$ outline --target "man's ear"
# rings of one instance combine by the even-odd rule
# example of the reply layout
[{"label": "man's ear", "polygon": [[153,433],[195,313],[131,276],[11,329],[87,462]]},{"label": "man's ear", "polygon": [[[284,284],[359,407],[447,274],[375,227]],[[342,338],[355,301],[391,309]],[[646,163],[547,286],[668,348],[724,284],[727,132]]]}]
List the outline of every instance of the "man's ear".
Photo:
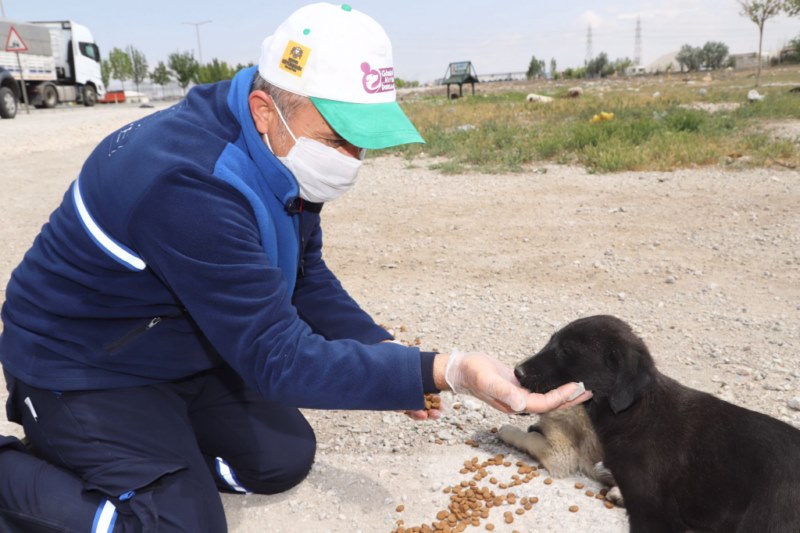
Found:
[{"label": "man's ear", "polygon": [[275,109],[273,100],[265,91],[256,90],[249,94],[248,100],[252,118],[256,128],[260,134],[266,134],[269,130],[269,126],[274,119]]},{"label": "man's ear", "polygon": [[612,411],[617,414],[630,407],[634,401],[640,397],[642,391],[655,380],[648,362],[650,360],[635,347],[629,347],[622,350],[615,349],[610,357],[616,371],[616,377],[613,389],[609,397],[609,401]]}]

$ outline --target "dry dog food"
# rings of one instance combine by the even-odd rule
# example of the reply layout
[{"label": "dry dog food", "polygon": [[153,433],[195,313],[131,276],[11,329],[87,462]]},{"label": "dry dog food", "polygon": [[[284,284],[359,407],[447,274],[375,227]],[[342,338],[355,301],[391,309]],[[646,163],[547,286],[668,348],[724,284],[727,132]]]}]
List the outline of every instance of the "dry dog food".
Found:
[{"label": "dry dog food", "polygon": [[425,410],[429,411],[430,410],[437,410],[441,409],[441,400],[440,396],[435,394],[429,393],[430,394],[425,394],[424,398],[425,406]]},{"label": "dry dog food", "polygon": [[[515,462],[516,474],[512,474],[510,481],[501,483],[498,477],[491,475],[494,468],[510,468],[512,464],[503,454],[499,454],[482,461],[477,457],[466,460],[460,470],[460,474],[471,476],[469,480],[465,479],[455,484],[442,489],[443,493],[449,495],[450,501],[446,509],[441,510],[436,513],[434,522],[413,526],[405,526],[403,520],[398,520],[392,533],[460,533],[471,527],[480,527],[482,521],[488,520],[493,509],[503,509],[503,519],[506,524],[513,524],[515,517],[521,517],[539,502],[539,497],[534,495],[518,495],[523,486],[540,476],[539,467],[520,461]],[[485,531],[495,531],[495,523],[485,522]],[[517,487],[521,489],[506,493],[496,492],[496,490],[512,489]],[[580,508],[576,505],[572,505],[567,509],[575,514]],[[471,446],[478,447],[477,442],[470,438],[466,443]],[[615,507],[613,503],[604,500],[604,506],[610,509]],[[553,479],[548,477],[543,480],[546,485],[552,485]],[[582,489],[586,487],[583,483],[575,483],[575,489]],[[606,493],[605,489],[594,497],[602,499]],[[594,496],[593,491],[586,491],[587,496]],[[399,505],[396,512],[402,512],[403,506]],[[426,409],[429,403],[426,397]],[[485,486],[479,484],[488,482]]]}]

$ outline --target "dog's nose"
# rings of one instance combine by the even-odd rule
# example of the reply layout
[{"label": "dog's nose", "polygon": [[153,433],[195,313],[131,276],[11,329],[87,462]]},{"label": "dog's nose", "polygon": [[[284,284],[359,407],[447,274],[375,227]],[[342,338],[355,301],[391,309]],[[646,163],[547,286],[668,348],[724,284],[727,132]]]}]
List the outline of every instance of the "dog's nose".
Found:
[{"label": "dog's nose", "polygon": [[523,368],[520,366],[516,366],[514,369],[514,374],[518,381],[521,383],[525,377],[525,373]]}]

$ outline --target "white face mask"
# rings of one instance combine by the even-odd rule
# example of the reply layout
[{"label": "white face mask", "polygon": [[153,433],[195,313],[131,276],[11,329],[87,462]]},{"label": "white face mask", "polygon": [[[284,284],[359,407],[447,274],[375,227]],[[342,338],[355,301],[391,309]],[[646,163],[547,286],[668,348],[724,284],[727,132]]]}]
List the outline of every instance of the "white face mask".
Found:
[{"label": "white face mask", "polygon": [[[332,201],[342,195],[354,185],[366,150],[361,150],[359,159],[347,156],[334,148],[317,141],[304,137],[297,138],[292,132],[279,109],[275,106],[281,121],[293,139],[295,143],[286,156],[276,156],[287,167],[297,180],[301,198],[310,202],[320,203]],[[272,151],[268,138],[265,133],[263,137],[268,147]]]}]

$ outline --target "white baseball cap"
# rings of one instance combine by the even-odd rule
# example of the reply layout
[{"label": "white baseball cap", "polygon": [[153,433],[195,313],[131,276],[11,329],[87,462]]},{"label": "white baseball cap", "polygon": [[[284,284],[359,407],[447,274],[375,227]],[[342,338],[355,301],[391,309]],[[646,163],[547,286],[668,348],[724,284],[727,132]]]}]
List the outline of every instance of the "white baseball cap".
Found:
[{"label": "white baseball cap", "polygon": [[258,70],[262,78],[281,89],[310,98],[316,108],[336,132],[349,142],[361,148],[376,149],[411,143],[425,143],[419,133],[397,103],[391,42],[382,27],[372,18],[346,4],[315,3],[302,7],[290,15],[262,44]]}]

